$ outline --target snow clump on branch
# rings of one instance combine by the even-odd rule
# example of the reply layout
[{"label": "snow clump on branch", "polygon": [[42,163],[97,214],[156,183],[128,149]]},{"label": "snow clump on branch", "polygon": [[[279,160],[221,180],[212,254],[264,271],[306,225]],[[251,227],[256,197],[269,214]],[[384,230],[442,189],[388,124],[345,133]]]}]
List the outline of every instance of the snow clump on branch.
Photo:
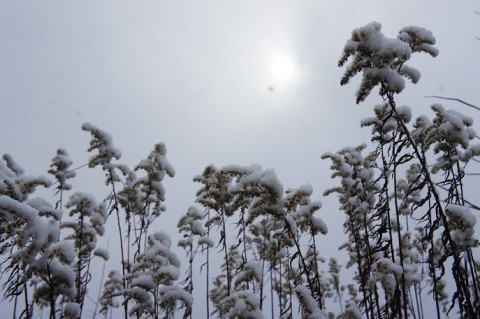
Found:
[{"label": "snow clump on branch", "polygon": [[438,55],[438,50],[433,47],[435,40],[431,32],[423,28],[412,26],[406,27],[402,29],[396,39],[385,37],[381,30],[381,24],[377,22],[372,22],[364,26],[354,30],[351,37],[346,44],[338,64],[340,67],[345,65],[351,56],[353,61],[348,65],[340,82],[341,85],[345,85],[358,73],[362,72],[362,81],[356,95],[356,100],[357,104],[365,100],[375,86],[380,85],[380,95],[384,96],[388,93],[400,93],[405,88],[405,82],[404,77],[408,78],[412,83],[417,83],[420,78],[420,72],[412,67],[405,65],[405,62],[409,60],[413,52],[425,52],[433,56]]}]

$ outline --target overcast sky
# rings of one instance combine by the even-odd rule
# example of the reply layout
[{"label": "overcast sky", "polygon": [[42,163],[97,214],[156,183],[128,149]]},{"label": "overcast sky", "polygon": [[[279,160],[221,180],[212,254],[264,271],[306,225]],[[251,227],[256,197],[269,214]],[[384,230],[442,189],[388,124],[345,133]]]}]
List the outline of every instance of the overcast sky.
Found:
[{"label": "overcast sky", "polygon": [[[89,135],[79,129],[82,123],[89,122],[112,134],[115,145],[123,151],[122,161],[133,167],[141,159],[147,156],[155,143],[162,141],[167,144],[169,159],[175,168],[178,176],[165,182],[168,211],[160,218],[162,227],[172,230],[179,218],[194,201],[198,186],[190,180],[208,164],[216,165],[257,163],[266,168],[274,168],[285,188],[311,183],[325,206],[320,213],[333,233],[341,233],[343,218],[338,212],[335,197],[323,198],[320,193],[336,183],[329,179],[329,162],[319,160],[323,153],[365,142],[369,139],[369,129],[360,129],[359,120],[372,114],[372,106],[382,100],[375,94],[360,106],[355,105],[355,83],[345,87],[338,85],[343,70],[336,66],[343,46],[353,29],[373,21],[381,22],[386,36],[394,37],[402,26],[419,25],[431,30],[437,38],[438,57],[420,56],[409,63],[420,70],[423,76],[417,85],[408,84],[404,94],[398,97],[399,104],[411,105],[414,115],[429,114],[429,106],[436,100],[426,99],[424,95],[454,96],[478,104],[480,42],[474,38],[480,35],[480,1],[357,0],[313,1],[121,1],[117,0],[67,1],[0,1],[0,152],[9,153],[31,174],[45,174],[57,147],[66,148],[77,166],[87,163]],[[82,177],[90,174],[86,168],[78,172],[81,181],[75,184],[78,191],[98,192],[103,197],[102,173],[82,181]],[[276,56],[285,56],[292,65],[292,75],[282,80],[272,72],[272,64]],[[453,103],[444,103],[448,107],[468,111]],[[323,248],[334,254],[336,245]]]}]

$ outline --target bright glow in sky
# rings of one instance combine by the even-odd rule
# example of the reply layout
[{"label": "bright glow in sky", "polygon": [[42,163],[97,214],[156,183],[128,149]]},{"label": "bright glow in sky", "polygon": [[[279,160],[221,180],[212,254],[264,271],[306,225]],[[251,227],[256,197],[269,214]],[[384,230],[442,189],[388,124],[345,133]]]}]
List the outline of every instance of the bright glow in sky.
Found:
[{"label": "bright glow in sky", "polygon": [[294,72],[294,66],[292,60],[286,56],[282,55],[278,55],[273,58],[271,66],[272,73],[275,78],[279,80],[287,80],[291,78]]}]

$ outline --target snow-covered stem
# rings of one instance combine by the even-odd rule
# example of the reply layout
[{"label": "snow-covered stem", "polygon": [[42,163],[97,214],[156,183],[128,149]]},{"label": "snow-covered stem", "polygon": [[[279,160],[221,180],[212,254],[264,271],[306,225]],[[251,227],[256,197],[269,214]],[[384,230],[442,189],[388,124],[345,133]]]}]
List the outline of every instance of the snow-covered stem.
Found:
[{"label": "snow-covered stem", "polygon": [[[202,252],[206,251],[206,260],[203,265],[202,263],[201,269],[201,271],[205,265],[206,269],[206,281],[205,285],[206,311],[206,319],[210,319],[210,301],[209,296],[210,286],[209,288],[210,282],[210,247],[209,243],[201,244],[202,248]],[[205,236],[208,240],[210,237],[210,226],[208,225],[205,232]],[[207,220],[211,219],[210,218],[210,210],[207,208],[205,212],[204,217]]]},{"label": "snow-covered stem", "polygon": [[[407,290],[405,280],[405,275],[404,256],[403,251],[402,238],[400,225],[400,212],[398,200],[397,187],[396,188],[397,182],[397,168],[398,162],[395,157],[393,160],[393,174],[394,194],[395,216],[396,217],[397,231],[398,248],[400,260],[400,266],[402,267],[401,280],[401,287],[403,310],[403,315],[405,319],[408,319],[408,315],[407,310],[408,301]],[[396,145],[394,144],[393,148],[396,149]]]},{"label": "snow-covered stem", "polygon": [[330,281],[332,285],[334,291],[336,295],[333,302],[338,301],[339,303],[340,311],[343,312],[343,291],[344,287],[340,285],[340,271],[341,267],[338,263],[337,259],[334,258],[330,258],[329,263],[328,262],[329,267],[328,271],[330,275]]},{"label": "snow-covered stem", "polygon": [[[183,233],[183,238],[178,242],[178,246],[182,247],[185,250],[188,261],[188,268],[185,274],[186,278],[180,283],[186,286],[184,288],[186,292],[192,294],[193,290],[193,264],[194,258],[198,250],[194,248],[194,237],[205,236],[205,231],[201,222],[204,216],[197,207],[191,206],[188,209],[186,214],[181,217],[177,225],[180,233]],[[184,318],[192,318],[192,307],[186,307],[184,315]]]},{"label": "snow-covered stem", "polygon": [[[111,183],[112,189],[112,193],[110,213],[114,211],[116,216],[118,233],[119,237],[120,251],[122,271],[123,290],[127,290],[127,282],[126,278],[128,263],[129,263],[125,258],[125,252],[123,244],[123,239],[122,228],[120,218],[120,214],[119,205],[117,197],[117,193],[115,188],[115,184],[113,182]],[[123,301],[124,318],[128,318],[129,311],[128,310],[128,303]],[[113,180],[113,176],[112,172],[109,172],[111,180]],[[126,298],[125,294],[123,298]]]},{"label": "snow-covered stem", "polygon": [[[286,229],[293,241],[296,249],[295,255],[298,255],[302,268],[302,273],[306,276],[308,288],[312,295],[320,296],[315,286],[314,280],[316,277],[312,278],[311,275],[310,270],[308,266],[304,255],[301,248],[299,240],[296,238],[297,236],[293,231],[291,227],[289,222],[285,219],[284,220]],[[323,307],[320,297],[316,300],[319,304],[319,308],[322,309]]]},{"label": "snow-covered stem", "polygon": [[[339,248],[346,248],[350,256],[350,260],[346,267],[357,264],[357,279],[359,283],[359,289],[363,296],[361,303],[364,307],[367,318],[374,318],[375,310],[380,316],[380,309],[376,287],[369,284],[373,264],[375,260],[375,251],[385,251],[386,255],[391,246],[391,239],[384,244],[376,240],[370,245],[370,238],[378,237],[382,238],[390,227],[384,215],[388,212],[386,182],[379,186],[380,180],[387,181],[389,176],[380,175],[377,181],[374,177],[374,160],[373,153],[364,158],[361,153],[366,146],[362,145],[355,148],[345,148],[334,154],[327,153],[321,157],[332,159],[332,177],[341,177],[341,186],[327,190],[324,194],[338,193],[342,209],[347,216],[344,226],[345,230],[349,237],[349,241]],[[376,200],[377,193],[381,196]],[[378,219],[379,225],[374,224]],[[381,162],[385,162],[384,156]]]},{"label": "snow-covered stem", "polygon": [[220,209],[220,217],[221,237],[220,241],[222,245],[222,249],[224,253],[224,257],[226,273],[227,287],[227,297],[230,296],[231,290],[232,275],[231,272],[229,259],[229,254],[227,246],[227,233],[226,222],[225,209],[223,205]]},{"label": "snow-covered stem", "polygon": [[[407,288],[407,268],[400,215],[407,214],[412,215],[414,211],[428,203],[428,212],[417,220],[421,223],[426,223],[425,234],[422,239],[425,246],[430,246],[429,252],[430,274],[433,278],[434,287],[433,291],[437,306],[437,316],[439,316],[439,300],[444,297],[440,289],[443,287],[442,278],[445,273],[445,262],[452,257],[451,268],[456,287],[450,308],[457,306],[462,316],[474,317],[478,315],[474,305],[478,302],[478,286],[469,283],[469,277],[474,277],[474,261],[469,257],[473,245],[472,230],[474,219],[464,206],[466,202],[463,197],[463,169],[459,165],[459,161],[466,162],[473,157],[479,155],[480,149],[478,145],[469,147],[469,139],[473,139],[476,135],[470,127],[472,120],[452,111],[445,111],[439,104],[432,107],[437,115],[432,125],[424,118],[418,118],[415,131],[410,131],[407,126],[411,117],[410,109],[396,106],[394,95],[400,93],[404,88],[404,76],[416,84],[421,73],[405,64],[413,52],[425,52],[435,57],[439,52],[433,47],[435,40],[430,31],[417,27],[407,27],[402,29],[396,39],[386,38],[381,32],[381,24],[374,22],[353,31],[351,39],[347,43],[338,65],[343,66],[352,56],[352,61],[346,68],[341,84],[345,84],[358,73],[362,73],[362,82],[356,96],[357,104],[365,99],[376,85],[380,87],[379,92],[386,102],[381,106],[376,108],[377,118],[364,121],[364,125],[372,126],[374,134],[372,141],[378,144],[377,152],[381,161],[381,177],[384,181],[384,196],[379,199],[376,209],[382,208],[385,213],[386,224],[388,232],[391,260],[379,259],[376,265],[377,278],[383,278],[382,284],[390,296],[386,296],[394,315],[402,314],[406,319],[408,308],[414,316],[413,305],[407,305],[413,299],[408,300]],[[405,193],[399,192],[398,168],[410,162],[418,162],[418,170],[416,174],[421,181],[406,188]],[[436,163],[429,167],[424,153],[428,149],[441,154]],[[393,177],[393,213],[389,210],[388,177]],[[431,176],[439,171],[445,172],[444,180],[436,184]],[[443,186],[448,191],[445,204],[436,185]],[[394,276],[389,278],[381,268],[387,266],[393,270]],[[397,249],[394,245],[393,231],[397,233]],[[400,258],[399,265],[394,264],[397,250]],[[436,273],[436,267],[441,269],[440,277]],[[466,151],[458,152],[457,145]],[[408,233],[408,218],[405,219]],[[404,298],[399,298],[399,290]],[[397,303],[389,303],[389,299]]]},{"label": "snow-covered stem", "polygon": [[59,199],[56,204],[56,208],[62,209],[63,203],[63,192],[72,188],[72,186],[65,181],[76,176],[75,170],[68,170],[73,163],[65,149],[58,149],[56,155],[53,159],[48,172],[53,175],[57,181],[58,185],[56,188],[56,192],[59,196]]},{"label": "snow-covered stem", "polygon": [[[86,150],[90,152],[97,151],[99,152],[90,157],[88,164],[91,169],[100,165],[105,172],[107,178],[105,182],[107,185],[111,185],[112,190],[110,196],[109,215],[113,212],[115,212],[119,237],[120,251],[123,280],[123,288],[127,289],[127,283],[125,279],[127,263],[125,256],[125,252],[123,244],[123,236],[120,218],[120,213],[119,202],[115,185],[120,180],[115,171],[116,166],[113,162],[114,159],[120,159],[121,155],[121,151],[113,146],[112,138],[111,135],[88,123],[84,123],[82,126],[82,130],[89,132],[91,134],[90,147]],[[124,306],[124,317],[128,318],[128,305],[125,301]]]},{"label": "snow-covered stem", "polygon": [[[95,319],[97,314],[98,307],[100,303],[102,295],[102,286],[104,282],[105,273],[106,267],[106,260],[103,261],[101,276],[99,283],[99,285],[97,297],[95,301],[95,307],[94,307],[92,319]],[[107,246],[106,248],[108,252],[108,250],[109,243],[107,240]]]},{"label": "snow-covered stem", "polygon": [[[458,299],[460,300],[459,305],[460,309],[473,318],[478,315],[475,306],[471,299],[470,292],[464,273],[461,268],[461,257],[456,242],[452,239],[450,226],[443,208],[442,201],[438,192],[436,185],[433,181],[427,164],[422,156],[416,143],[412,137],[402,118],[398,113],[393,95],[393,93],[389,93],[387,97],[389,104],[395,113],[405,135],[413,149],[415,155],[421,166],[423,175],[428,185],[429,189],[434,199],[437,212],[442,222],[444,229],[442,235],[446,240],[454,260],[452,267],[452,273],[457,286]],[[462,305],[464,301],[466,305]]]}]

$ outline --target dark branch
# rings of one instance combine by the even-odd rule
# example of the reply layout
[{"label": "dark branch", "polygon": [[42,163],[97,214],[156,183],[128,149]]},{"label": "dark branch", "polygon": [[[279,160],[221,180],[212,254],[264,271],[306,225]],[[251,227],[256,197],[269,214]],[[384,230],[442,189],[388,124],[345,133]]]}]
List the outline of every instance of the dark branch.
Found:
[{"label": "dark branch", "polygon": [[448,100],[456,101],[473,108],[479,111],[480,111],[480,108],[474,105],[457,98],[444,97],[440,96],[424,96],[427,98],[437,98],[441,99]]}]

